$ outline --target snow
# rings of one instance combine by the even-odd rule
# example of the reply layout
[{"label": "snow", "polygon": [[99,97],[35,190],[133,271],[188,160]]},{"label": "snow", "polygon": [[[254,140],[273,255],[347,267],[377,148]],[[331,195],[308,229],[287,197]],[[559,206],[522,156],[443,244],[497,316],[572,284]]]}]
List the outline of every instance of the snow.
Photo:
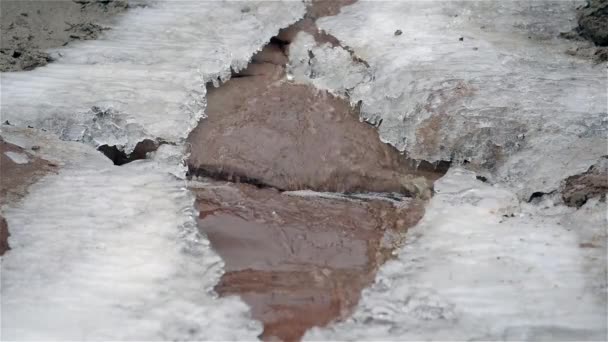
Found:
[{"label": "snow", "polygon": [[304,4],[299,1],[226,2],[222,1],[154,1],[144,8],[134,8],[121,15],[99,39],[73,44],[52,53],[58,60],[29,72],[3,73],[1,81],[2,88],[0,113],[3,119],[22,127],[29,125],[50,130],[66,140],[83,141],[97,146],[103,144],[122,146],[130,152],[138,142],[146,138],[175,142],[181,142],[204,115],[205,82],[229,79],[232,69],[237,70],[244,68],[253,54],[281,29],[298,20],[304,13]]},{"label": "snow", "polygon": [[[461,169],[453,169],[435,184],[438,193],[431,201],[421,222],[408,232],[406,245],[398,251],[397,258],[384,265],[377,276],[375,284],[366,290],[352,318],[327,328],[314,328],[305,336],[307,340],[589,340],[605,340],[607,336],[606,291],[606,203],[592,200],[579,211],[549,202],[536,205],[520,204],[515,193],[501,187],[489,185],[475,179],[475,174]],[[582,242],[595,244],[593,248],[580,248]]]},{"label": "snow", "polygon": [[261,325],[250,319],[249,308],[237,297],[218,299],[212,289],[223,272],[223,261],[210,249],[208,240],[197,232],[193,198],[183,181],[170,174],[158,165],[163,159],[142,160],[118,167],[91,147],[78,143],[62,141],[48,134],[28,129],[11,128],[3,131],[3,138],[26,147],[33,142],[46,142],[37,153],[48,156],[57,151],[89,149],[89,153],[53,154],[63,167],[58,174],[48,176],[29,188],[28,194],[19,204],[4,208],[3,214],[7,220],[11,234],[9,240],[12,250],[2,257],[1,283],[2,287],[2,340],[253,340],[261,331]]},{"label": "snow", "polygon": [[[297,37],[290,50],[296,52],[291,62],[295,81],[307,80],[320,88],[329,88],[339,94],[347,93],[353,105],[361,102],[362,119],[379,126],[380,139],[407,153],[411,158],[429,161],[450,160],[456,163],[471,162],[468,166],[486,174],[491,180],[512,186],[521,198],[528,199],[533,192],[550,192],[558,188],[562,179],[585,171],[608,151],[605,138],[608,133],[608,80],[605,64],[594,65],[592,61],[567,55],[565,51],[583,44],[558,38],[560,32],[569,31],[575,24],[575,8],[585,1],[361,1],[343,8],[339,15],[318,19],[317,26],[336,37],[357,56],[370,64],[368,69],[328,45],[312,47],[311,38],[303,34]],[[309,61],[307,50],[315,56]],[[393,35],[398,28],[402,35]]]},{"label": "snow", "polygon": [[[229,79],[232,70],[245,67],[251,56],[282,28],[294,22],[305,13],[302,2],[276,2],[154,1],[145,8],[134,8],[119,18],[101,39],[71,45],[53,52],[58,60],[29,72],[3,73],[0,115],[14,126],[2,126],[2,137],[7,141],[28,149],[39,146],[32,154],[58,164],[58,173],[47,176],[28,189],[28,193],[21,201],[1,208],[10,230],[9,244],[13,248],[1,258],[2,340],[254,340],[261,332],[261,325],[250,318],[249,307],[236,297],[218,298],[212,289],[223,272],[223,261],[211,250],[207,237],[198,234],[192,196],[184,180],[185,137],[203,116],[205,103],[205,82]],[[166,142],[149,158],[117,167],[94,148],[102,144],[117,145],[129,152],[144,138]]]}]

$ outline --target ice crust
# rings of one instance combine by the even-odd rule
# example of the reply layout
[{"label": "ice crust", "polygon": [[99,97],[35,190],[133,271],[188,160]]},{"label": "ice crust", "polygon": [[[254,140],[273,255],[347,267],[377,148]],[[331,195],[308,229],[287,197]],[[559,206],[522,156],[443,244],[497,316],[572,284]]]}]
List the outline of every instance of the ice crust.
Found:
[{"label": "ice crust", "polygon": [[[249,307],[236,297],[219,299],[212,289],[223,272],[223,261],[210,248],[208,239],[198,234],[192,196],[183,181],[168,172],[175,170],[173,164],[164,162],[163,155],[180,156],[161,149],[154,158],[135,162],[119,167],[91,147],[81,143],[61,141],[55,136],[31,129],[4,128],[3,138],[24,148],[44,142],[40,149],[32,152],[40,157],[46,157],[62,166],[60,171],[31,186],[28,194],[19,204],[4,208],[3,213],[9,225],[11,250],[2,257],[1,284],[2,340],[254,340],[261,331],[261,325],[250,318]],[[62,155],[57,151],[69,151]]]},{"label": "ice crust", "polygon": [[218,83],[230,79],[231,69],[239,70],[245,67],[252,55],[282,28],[298,20],[304,13],[304,4],[299,1],[227,1],[154,1],[144,8],[135,8],[122,15],[115,22],[107,24],[111,27],[100,39],[73,44],[52,53],[58,59],[49,65],[27,72],[3,73],[1,80],[1,117],[15,125],[48,129],[69,140],[90,142],[95,146],[103,144],[122,146],[129,153],[138,142],[146,138],[177,142],[183,140],[204,114],[206,82]]},{"label": "ice crust", "polygon": [[[1,258],[1,340],[256,340],[262,326],[250,318],[249,308],[238,297],[218,298],[212,289],[223,272],[223,261],[211,249],[206,237],[198,234],[192,196],[186,187],[183,159],[185,155],[184,139],[204,114],[205,83],[212,80],[216,85],[230,77],[231,70],[245,67],[251,56],[282,28],[294,22],[304,14],[304,4],[298,1],[282,2],[156,1],[143,8],[132,9],[110,25],[111,29],[98,40],[79,43],[54,51],[57,61],[29,72],[3,73],[0,115],[12,125],[2,125],[2,139],[27,149],[38,146],[32,153],[58,165],[58,172],[45,177],[33,186],[21,201],[1,209],[10,229],[9,242],[12,249]],[[129,152],[144,138],[165,142],[149,158],[118,167],[94,148],[102,144],[115,145]]]},{"label": "ice crust", "polygon": [[[460,169],[452,169],[434,185],[437,193],[431,201],[421,222],[408,232],[405,246],[398,251],[397,259],[388,262],[380,270],[374,285],[364,291],[362,299],[351,319],[327,328],[314,328],[305,336],[306,340],[604,340],[607,336],[606,291],[606,246],[607,232],[606,203],[592,200],[579,210],[553,204],[548,201],[540,205],[520,204],[515,193],[499,186],[492,186],[475,179],[474,173]],[[586,244],[593,244],[592,248],[580,248]]]},{"label": "ice crust", "polygon": [[381,139],[407,153],[411,158],[433,162],[441,160],[465,163],[496,181],[514,187],[520,198],[527,199],[535,192],[550,192],[558,188],[560,181],[572,175],[584,172],[602,156],[607,155],[608,109],[606,64],[594,65],[592,61],[567,55],[566,50],[583,44],[558,38],[559,33],[571,30],[576,24],[575,8],[585,1],[361,1],[343,8],[338,15],[318,19],[317,26],[336,37],[357,56],[369,64],[369,69],[354,61],[339,47],[315,46],[309,35],[300,34],[290,46],[292,75],[296,81],[306,81],[335,93],[348,95],[353,105],[361,103],[362,119],[378,126]]}]

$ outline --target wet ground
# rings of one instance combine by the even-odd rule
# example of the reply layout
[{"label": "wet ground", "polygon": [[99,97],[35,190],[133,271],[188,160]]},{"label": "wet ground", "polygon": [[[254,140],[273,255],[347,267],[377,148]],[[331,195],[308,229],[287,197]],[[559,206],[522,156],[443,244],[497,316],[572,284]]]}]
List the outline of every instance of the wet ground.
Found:
[{"label": "wet ground", "polygon": [[[253,57],[251,64],[220,87],[208,86],[206,116],[188,137],[191,153],[188,163],[190,175],[214,179],[213,183],[194,188],[199,214],[199,227],[226,263],[226,271],[216,289],[221,296],[238,295],[251,306],[253,317],[264,324],[263,340],[298,341],[308,329],[347,317],[358,302],[362,290],[373,282],[377,270],[404,238],[404,233],[423,216],[425,200],[432,196],[432,182],[445,172],[428,165],[419,166],[379,139],[376,128],[359,120],[359,109],[351,107],[349,101],[313,87],[288,81],[285,73],[290,43],[299,31],[312,33],[318,44],[328,43],[339,47],[337,39],[319,31],[313,22],[320,16],[337,14],[343,3],[325,1],[313,3],[304,19],[283,30]],[[366,197],[356,194],[375,194]]]},{"label": "wet ground", "polygon": [[216,288],[220,295],[240,295],[252,308],[253,317],[264,323],[263,340],[297,341],[311,326],[323,326],[334,320],[346,317],[358,301],[362,289],[370,285],[379,266],[389,257],[391,252],[401,241],[407,228],[415,224],[424,214],[424,201],[410,199],[396,200],[376,198],[362,199],[308,192],[282,193],[274,189],[260,189],[252,185],[228,183],[212,183],[195,190],[199,215],[199,227],[208,237],[213,247],[225,261],[225,273]]}]

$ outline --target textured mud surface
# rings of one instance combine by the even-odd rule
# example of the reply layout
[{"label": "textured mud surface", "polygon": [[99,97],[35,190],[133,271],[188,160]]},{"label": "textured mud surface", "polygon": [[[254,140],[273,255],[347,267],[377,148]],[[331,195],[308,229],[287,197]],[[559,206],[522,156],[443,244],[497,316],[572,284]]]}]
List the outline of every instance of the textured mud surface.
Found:
[{"label": "textured mud surface", "polygon": [[107,28],[97,23],[109,18],[114,15],[127,9],[128,5],[127,1],[119,0],[76,0],[72,1],[64,0],[38,1],[32,0],[3,0],[0,5],[1,9],[0,72],[11,71],[30,70],[46,64],[53,59],[46,49],[61,47],[72,41],[95,39]]},{"label": "textured mud surface", "polygon": [[[191,153],[188,164],[190,174],[235,182],[223,184],[215,183],[194,189],[199,212],[199,226],[226,264],[225,272],[215,290],[221,295],[238,295],[251,306],[253,317],[264,323],[263,340],[298,341],[308,329],[346,318],[359,300],[362,290],[373,282],[377,270],[399,243],[408,227],[419,221],[423,214],[423,199],[401,199],[355,198],[339,194],[315,193],[309,190],[353,193],[368,192],[400,193],[419,198],[429,198],[432,192],[432,182],[443,174],[444,169],[436,170],[430,165],[419,165],[408,160],[393,147],[380,141],[375,127],[359,120],[359,108],[351,106],[348,100],[309,85],[293,83],[286,75],[290,42],[301,32],[309,33],[318,44],[340,45],[335,38],[319,31],[315,24],[317,17],[338,14],[340,7],[354,1],[312,3],[303,19],[283,30],[253,57],[251,64],[218,88],[208,86],[206,116],[188,137]],[[289,194],[283,190],[306,190]]]},{"label": "textured mud surface", "polygon": [[[229,82],[216,91],[209,91],[207,117],[190,136],[192,153],[189,164],[194,173],[231,180],[241,180],[270,186],[285,190],[310,189],[320,191],[359,192],[363,191],[386,192],[417,192],[408,187],[412,180],[423,175],[441,175],[437,173],[417,171],[396,149],[380,141],[374,127],[358,120],[358,112],[350,107],[349,103],[326,92],[317,90],[309,86],[288,83],[270,84],[263,90],[261,81],[237,79]],[[420,178],[420,192],[428,191],[430,184]]]},{"label": "textured mud surface", "polygon": [[[41,177],[55,169],[54,165],[43,159],[34,156],[18,146],[5,142],[0,136],[0,207],[18,200],[26,194],[28,186],[34,183]],[[0,256],[9,249],[8,240],[9,233],[6,221],[0,214]]]},{"label": "textured mud surface", "polygon": [[352,108],[348,101],[310,86],[294,84],[285,80],[285,66],[288,61],[289,44],[300,31],[312,34],[319,43],[339,44],[335,38],[319,32],[314,22],[317,18],[339,13],[341,6],[351,4],[355,1],[318,1],[312,3],[303,19],[283,30],[264,49],[254,56],[251,65],[219,88],[208,87],[206,116],[187,138],[192,148],[188,163],[191,174],[269,186],[284,190],[310,189],[320,191],[358,192],[364,191],[409,193],[429,198],[431,185],[428,179],[438,178],[442,173],[425,164],[418,172],[418,165],[409,161],[393,147],[381,142],[375,128],[359,121],[359,108]]},{"label": "textured mud surface", "polygon": [[399,243],[408,227],[413,225],[424,215],[423,202],[409,199],[401,201],[373,199],[350,199],[337,196],[325,198],[317,194],[290,194],[271,189],[261,189],[245,184],[224,184],[216,183],[195,190],[199,214],[199,227],[208,237],[213,247],[226,263],[226,271],[216,289],[221,295],[239,294],[252,308],[253,316],[264,323],[265,329],[262,337],[266,340],[277,338],[288,341],[297,340],[312,326],[323,326],[336,319],[344,318],[359,300],[361,290],[373,282],[376,270],[388,257],[392,249]]}]

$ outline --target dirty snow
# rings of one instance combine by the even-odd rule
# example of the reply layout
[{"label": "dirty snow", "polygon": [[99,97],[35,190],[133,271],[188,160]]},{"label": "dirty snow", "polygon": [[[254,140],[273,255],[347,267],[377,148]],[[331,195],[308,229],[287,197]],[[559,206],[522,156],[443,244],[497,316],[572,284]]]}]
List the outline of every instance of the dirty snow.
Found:
[{"label": "dirty snow", "polygon": [[547,201],[538,205],[520,204],[515,193],[498,186],[492,186],[475,179],[475,174],[461,169],[453,169],[436,183],[437,194],[431,201],[421,222],[409,231],[405,246],[398,251],[397,259],[389,262],[382,267],[373,286],[366,290],[352,318],[328,328],[315,328],[306,335],[307,340],[589,340],[605,340],[607,336],[606,293],[606,203],[592,200],[579,211]]}]

